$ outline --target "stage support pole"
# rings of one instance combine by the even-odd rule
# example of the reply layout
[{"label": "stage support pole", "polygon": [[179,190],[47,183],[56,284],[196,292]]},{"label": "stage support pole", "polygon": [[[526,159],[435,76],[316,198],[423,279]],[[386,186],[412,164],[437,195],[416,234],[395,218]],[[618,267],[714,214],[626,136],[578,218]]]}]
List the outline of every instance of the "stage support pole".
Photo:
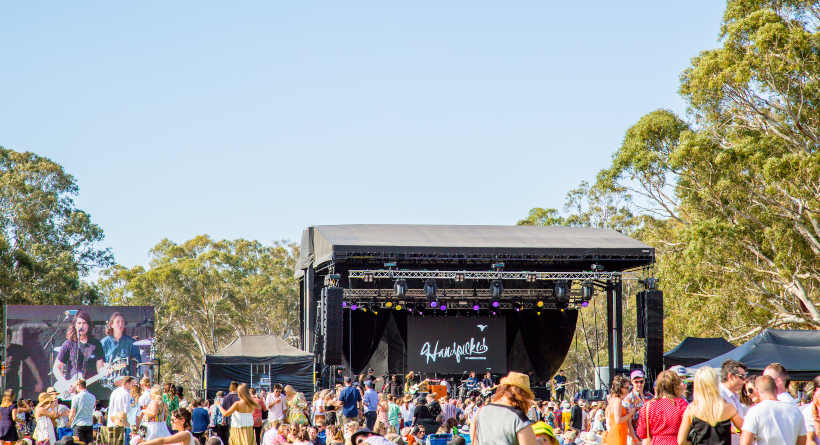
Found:
[{"label": "stage support pole", "polygon": [[615,366],[619,368],[624,368],[623,357],[623,302],[622,281],[618,279],[614,284],[614,297],[615,333]]},{"label": "stage support pole", "polygon": [[608,377],[609,381],[604,382],[608,389],[611,384],[612,380],[615,375],[615,369],[616,367],[614,358],[615,356],[615,344],[613,331],[615,318],[613,313],[614,309],[613,301],[614,299],[614,285],[612,281],[607,281],[606,294],[606,305],[607,347],[608,367],[609,375]]},{"label": "stage support pole", "polygon": [[608,387],[611,383],[612,378],[616,375],[616,370],[623,368],[623,292],[622,281],[618,280],[616,281],[607,281],[607,288],[607,348],[609,360],[609,382],[605,382]]}]

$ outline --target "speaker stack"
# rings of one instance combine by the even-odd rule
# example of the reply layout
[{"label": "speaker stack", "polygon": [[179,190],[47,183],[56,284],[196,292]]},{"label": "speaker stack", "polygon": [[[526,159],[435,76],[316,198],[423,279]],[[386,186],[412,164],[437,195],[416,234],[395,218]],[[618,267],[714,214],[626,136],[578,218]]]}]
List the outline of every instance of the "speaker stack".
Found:
[{"label": "speaker stack", "polygon": [[323,349],[324,366],[339,366],[343,365],[342,355],[343,347],[343,307],[342,307],[344,291],[342,287],[329,287],[324,289],[323,296],[323,307],[324,313],[322,330],[324,334]]},{"label": "speaker stack", "polygon": [[663,292],[655,289],[649,289],[644,292],[644,303],[645,321],[644,325],[645,343],[645,364],[647,368],[658,371],[663,369],[663,351],[664,347],[663,342]]}]

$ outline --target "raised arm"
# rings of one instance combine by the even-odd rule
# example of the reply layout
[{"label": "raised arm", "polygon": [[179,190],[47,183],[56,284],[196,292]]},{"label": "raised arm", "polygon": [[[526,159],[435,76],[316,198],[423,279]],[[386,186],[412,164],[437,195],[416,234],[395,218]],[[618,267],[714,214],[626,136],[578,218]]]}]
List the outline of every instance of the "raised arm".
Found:
[{"label": "raised arm", "polygon": [[143,441],[139,443],[146,445],[163,445],[180,444],[184,444],[185,439],[186,440],[190,441],[190,434],[186,429],[185,431],[181,431],[171,436],[164,437],[155,439],[148,441]]},{"label": "raised arm", "polygon": [[221,406],[218,406],[224,417],[226,417],[232,415],[238,408],[241,402],[237,400],[228,410],[224,410]]}]

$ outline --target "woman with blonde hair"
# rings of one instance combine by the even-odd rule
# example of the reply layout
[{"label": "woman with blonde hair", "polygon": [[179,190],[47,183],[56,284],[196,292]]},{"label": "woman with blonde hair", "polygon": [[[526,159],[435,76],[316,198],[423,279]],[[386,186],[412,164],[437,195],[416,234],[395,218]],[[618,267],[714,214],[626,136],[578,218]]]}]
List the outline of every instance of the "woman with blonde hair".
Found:
[{"label": "woman with blonde hair", "polygon": [[16,442],[19,438],[16,425],[17,409],[16,404],[14,404],[14,390],[8,388],[3,395],[2,401],[0,404],[0,443],[9,442]]},{"label": "woman with blonde hair", "polygon": [[305,409],[307,406],[307,402],[303,394],[295,391],[291,385],[287,385],[284,389],[287,399],[287,414],[286,419],[288,423],[297,423],[301,425],[308,425],[308,420],[305,414]]},{"label": "woman with blonde hair", "polygon": [[173,429],[178,432],[173,435],[154,439],[149,441],[142,441],[139,443],[146,445],[195,445],[199,443],[191,431],[192,425],[191,412],[184,408],[179,408],[172,412],[169,417],[171,421]]},{"label": "woman with blonde hair", "polygon": [[471,426],[471,443],[477,445],[494,445],[498,444],[517,445],[536,445],[538,441],[529,420],[526,415],[534,399],[529,383],[529,377],[525,374],[511,372],[502,379],[492,398],[492,402],[485,405],[476,414]]},{"label": "woman with blonde hair", "polygon": [[684,412],[677,439],[679,444],[706,445],[731,445],[731,428],[730,424],[734,424],[739,430],[742,426],[743,420],[734,406],[724,401],[719,391],[719,384],[717,372],[712,367],[701,367],[694,375],[694,399]]},{"label": "woman with blonde hair", "polygon": [[157,385],[150,390],[150,401],[148,405],[142,412],[142,420],[141,424],[146,426],[146,440],[151,440],[166,437],[171,435],[166,423],[169,417],[169,410],[167,405],[164,401],[161,387]]},{"label": "woman with blonde hair", "polygon": [[238,386],[237,390],[237,394],[240,400],[234,402],[232,406],[226,410],[219,406],[218,407],[224,417],[231,416],[230,432],[229,439],[229,445],[256,445],[256,440],[253,426],[254,424],[253,411],[260,407],[253,398],[250,392],[248,385],[243,383]]},{"label": "woman with blonde hair", "polygon": [[680,379],[676,372],[667,370],[662,372],[657,376],[655,397],[651,400],[644,403],[639,412],[638,427],[636,432],[639,438],[650,441],[656,445],[676,445],[679,429],[684,411],[689,404],[682,398],[682,388]]},{"label": "woman with blonde hair", "polygon": [[616,376],[613,380],[610,390],[610,399],[605,413],[609,430],[607,434],[606,441],[607,445],[626,445],[630,435],[631,419],[635,416],[634,408],[627,409],[624,405],[624,399],[629,392],[629,379],[623,376]]},{"label": "woman with blonde hair", "polygon": [[54,422],[59,416],[57,409],[57,404],[56,397],[47,393],[40,393],[38,403],[35,409],[36,427],[32,436],[37,445],[54,445],[57,441],[54,426]]}]

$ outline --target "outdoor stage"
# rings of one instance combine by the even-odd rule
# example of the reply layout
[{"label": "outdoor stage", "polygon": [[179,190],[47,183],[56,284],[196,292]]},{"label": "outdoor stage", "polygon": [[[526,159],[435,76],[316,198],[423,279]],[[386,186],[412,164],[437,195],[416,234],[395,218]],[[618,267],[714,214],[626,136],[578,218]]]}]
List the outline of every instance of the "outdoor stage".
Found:
[{"label": "outdoor stage", "polygon": [[[372,366],[378,374],[405,374],[410,371],[456,375],[475,370],[480,375],[489,370],[497,376],[511,370],[534,373],[542,380],[550,380],[560,367],[571,344],[578,314],[597,291],[607,293],[610,369],[622,368],[622,280],[648,276],[647,268],[654,263],[654,248],[610,229],[565,227],[507,226],[341,225],[310,227],[303,233],[300,258],[295,271],[300,283],[300,348],[316,354],[319,371],[327,372],[330,366],[346,366],[349,373],[359,374]],[[659,346],[650,351],[662,360],[662,337]]]}]

